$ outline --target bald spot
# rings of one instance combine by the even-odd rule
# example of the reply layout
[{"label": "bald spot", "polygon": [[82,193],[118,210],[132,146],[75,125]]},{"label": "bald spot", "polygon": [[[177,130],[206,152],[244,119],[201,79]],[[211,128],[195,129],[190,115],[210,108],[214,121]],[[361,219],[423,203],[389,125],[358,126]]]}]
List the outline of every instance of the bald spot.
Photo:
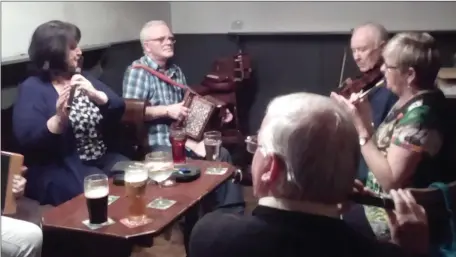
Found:
[{"label": "bald spot", "polygon": [[354,29],[352,36],[352,41],[360,41],[365,42],[374,47],[375,47],[382,43],[382,41],[387,41],[387,34],[385,29],[379,25],[371,23],[366,23],[368,24],[361,25]]}]

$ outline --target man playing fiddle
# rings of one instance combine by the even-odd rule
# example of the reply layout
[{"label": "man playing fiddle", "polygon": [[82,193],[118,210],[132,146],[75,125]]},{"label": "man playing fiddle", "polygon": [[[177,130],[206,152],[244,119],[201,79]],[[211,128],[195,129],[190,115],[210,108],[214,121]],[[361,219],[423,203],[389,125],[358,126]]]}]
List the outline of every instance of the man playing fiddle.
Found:
[{"label": "man playing fiddle", "polygon": [[[382,25],[370,22],[356,27],[353,31],[351,38],[351,47],[353,58],[361,73],[365,74],[368,73],[378,74],[367,86],[363,88],[363,91],[367,91],[379,83],[386,83],[383,81],[383,73],[380,72],[380,68],[383,63],[382,52],[384,46],[388,40],[388,33]],[[397,100],[397,97],[388,89],[384,85],[372,89],[368,96],[368,99],[372,107],[372,113],[374,128],[378,127],[387,115],[391,108]],[[361,181],[365,181],[367,174],[367,165],[362,157],[359,168],[358,176]]]},{"label": "man playing fiddle", "polygon": [[[383,80],[383,74],[380,70],[381,65],[383,64],[382,53],[383,48],[388,40],[388,33],[384,27],[378,24],[369,22],[356,27],[353,31],[351,39],[351,47],[353,58],[360,72],[364,74],[373,74],[374,76],[362,91],[366,91],[370,89],[380,82],[385,83]],[[372,89],[369,93],[368,99],[372,107],[372,115],[375,130],[379,126],[397,100],[397,97],[388,89],[383,85]],[[368,172],[367,166],[363,158],[361,157],[358,174],[358,180],[365,182]],[[250,184],[250,172],[246,172],[241,175],[237,174],[236,181],[242,177],[242,183]],[[345,86],[353,82],[350,78],[345,81]],[[347,97],[350,97],[349,92]]]}]

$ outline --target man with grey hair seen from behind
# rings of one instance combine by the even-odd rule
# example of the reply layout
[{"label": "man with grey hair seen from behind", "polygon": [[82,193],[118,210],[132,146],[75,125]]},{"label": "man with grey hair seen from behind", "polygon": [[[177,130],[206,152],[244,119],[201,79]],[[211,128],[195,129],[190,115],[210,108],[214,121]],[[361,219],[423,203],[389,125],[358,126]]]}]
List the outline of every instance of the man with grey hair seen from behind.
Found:
[{"label": "man with grey hair seen from behind", "polygon": [[[401,243],[402,249],[396,245],[368,239],[352,230],[340,217],[339,204],[347,201],[349,195],[352,191],[360,155],[357,132],[348,114],[328,97],[306,93],[296,93],[275,98],[269,105],[259,131],[257,144],[252,163],[253,191],[259,201],[251,216],[239,216],[216,211],[208,214],[199,221],[193,230],[190,241],[190,257],[197,257],[234,257],[279,256],[284,257],[329,256],[419,256],[427,251],[427,244],[420,241],[427,242],[426,216],[423,208],[415,203],[413,197],[405,191],[399,190],[391,193],[396,205],[395,213],[390,212],[391,217],[402,222],[392,222],[392,230],[397,232],[400,224],[409,223],[392,239],[397,243]],[[413,244],[405,244],[410,237],[413,233]],[[412,225],[409,221],[416,221]],[[360,193],[366,193],[361,189]]]}]

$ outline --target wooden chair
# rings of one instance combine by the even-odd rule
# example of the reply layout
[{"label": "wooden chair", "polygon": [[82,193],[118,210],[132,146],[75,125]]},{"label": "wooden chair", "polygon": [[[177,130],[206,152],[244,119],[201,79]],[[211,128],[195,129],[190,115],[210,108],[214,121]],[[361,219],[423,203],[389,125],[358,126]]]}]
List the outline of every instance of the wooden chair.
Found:
[{"label": "wooden chair", "polygon": [[[448,211],[445,205],[444,197],[442,191],[436,188],[429,188],[419,189],[411,188],[410,190],[416,201],[425,208],[426,212],[428,216],[428,220],[430,231],[430,237],[432,242],[440,242],[442,239],[447,237],[451,231],[449,231],[449,226],[448,222],[450,218],[452,213]],[[455,218],[456,216],[455,214],[456,210],[456,181],[453,182],[448,184],[447,185],[449,189],[449,196],[452,201],[453,209],[452,211]]]},{"label": "wooden chair", "polygon": [[245,137],[242,132],[241,123],[239,117],[239,112],[244,110],[239,110],[238,105],[238,95],[247,84],[252,76],[252,66],[251,57],[240,50],[235,55],[216,59],[212,65],[211,70],[204,78],[202,82],[198,85],[193,85],[191,88],[203,96],[208,95],[217,99],[227,104],[227,106],[233,114],[233,121],[225,126],[216,129],[222,131],[222,139],[224,146],[229,145],[238,145],[243,147]]},{"label": "wooden chair", "polygon": [[151,106],[149,102],[145,100],[129,99],[124,99],[126,107],[121,121],[124,126],[122,129],[122,135],[124,143],[127,147],[131,147],[133,151],[131,158],[138,160],[142,160],[149,149],[148,137],[148,133],[147,128],[145,122],[145,110],[147,106]]},{"label": "wooden chair", "polygon": [[[33,223],[40,226],[42,218],[42,213],[46,210],[53,207],[50,205],[40,205],[38,201],[33,200],[24,196],[16,199],[12,193],[11,182],[13,175],[23,175],[23,164],[24,156],[17,153],[2,151],[1,153],[2,157],[2,205],[4,200],[5,202],[5,207],[2,215],[21,220]],[[8,185],[3,189],[3,179],[8,175]],[[5,194],[5,200],[3,197]]]},{"label": "wooden chair", "polygon": [[[444,209],[445,207],[444,201],[443,194],[440,189],[432,188],[425,188],[421,189],[411,188],[410,190],[417,202],[427,209]],[[450,198],[456,200],[456,181],[448,184],[450,194]]]},{"label": "wooden chair", "polygon": [[15,197],[13,194],[12,187],[13,179],[14,175],[20,175],[22,172],[22,168],[24,159],[23,155],[16,153],[1,151],[1,181],[2,209],[2,214],[15,214],[17,206]]}]

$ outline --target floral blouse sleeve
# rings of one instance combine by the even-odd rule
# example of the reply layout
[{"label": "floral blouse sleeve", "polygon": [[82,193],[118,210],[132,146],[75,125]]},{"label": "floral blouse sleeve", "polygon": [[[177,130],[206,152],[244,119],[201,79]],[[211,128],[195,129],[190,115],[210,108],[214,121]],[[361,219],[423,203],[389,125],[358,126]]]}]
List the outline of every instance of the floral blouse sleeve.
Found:
[{"label": "floral blouse sleeve", "polygon": [[411,105],[405,113],[400,118],[394,129],[392,137],[392,144],[417,152],[423,152],[433,156],[438,153],[442,145],[442,134],[440,128],[439,119],[429,106],[417,104],[419,105]]}]

